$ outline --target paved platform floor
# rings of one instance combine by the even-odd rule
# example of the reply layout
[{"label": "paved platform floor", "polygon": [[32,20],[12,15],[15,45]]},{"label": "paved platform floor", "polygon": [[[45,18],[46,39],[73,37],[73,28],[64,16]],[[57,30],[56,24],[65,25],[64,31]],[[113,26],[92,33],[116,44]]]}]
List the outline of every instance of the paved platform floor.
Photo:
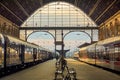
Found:
[{"label": "paved platform floor", "polygon": [[[55,75],[54,72],[55,74],[55,61],[56,63],[55,58],[54,60],[50,60],[46,62],[40,64],[25,70],[15,73],[0,79],[1,80],[53,80]],[[75,69],[77,73],[77,79],[80,80],[120,80],[120,76],[110,72],[97,68],[81,62],[71,59],[67,59],[68,63],[68,67],[71,68],[75,68]]]},{"label": "paved platform floor", "polygon": [[68,59],[68,66],[71,67],[75,68],[75,69],[77,73],[77,79],[80,80],[120,80],[120,76],[115,74],[101,69],[87,64],[80,62],[77,61],[72,59]]}]

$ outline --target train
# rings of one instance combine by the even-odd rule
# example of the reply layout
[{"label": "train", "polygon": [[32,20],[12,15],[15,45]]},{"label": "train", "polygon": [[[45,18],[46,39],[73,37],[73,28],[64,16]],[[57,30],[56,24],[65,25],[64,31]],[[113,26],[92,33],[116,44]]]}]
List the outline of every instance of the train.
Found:
[{"label": "train", "polygon": [[115,36],[117,37],[113,37],[103,40],[99,41],[90,45],[83,47],[80,48],[78,52],[78,56],[79,60],[85,62],[89,64],[95,65],[102,68],[115,72],[120,73],[120,36]]},{"label": "train", "polygon": [[54,53],[37,45],[32,43],[26,42],[24,41],[10,36],[0,33],[0,77],[4,75],[8,74],[21,69],[32,66],[32,65],[40,63],[53,58],[53,55]]},{"label": "train", "polygon": [[75,52],[72,57],[73,59],[78,60],[79,60],[79,52]]}]

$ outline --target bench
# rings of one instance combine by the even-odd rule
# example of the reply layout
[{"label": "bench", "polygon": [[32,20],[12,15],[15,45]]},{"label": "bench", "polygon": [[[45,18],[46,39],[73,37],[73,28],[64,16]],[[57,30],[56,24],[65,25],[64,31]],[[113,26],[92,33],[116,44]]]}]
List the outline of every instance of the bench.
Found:
[{"label": "bench", "polygon": [[[57,68],[55,72],[55,80],[59,80],[64,79],[63,71],[59,68]],[[58,76],[59,76],[59,77],[58,78]]]}]

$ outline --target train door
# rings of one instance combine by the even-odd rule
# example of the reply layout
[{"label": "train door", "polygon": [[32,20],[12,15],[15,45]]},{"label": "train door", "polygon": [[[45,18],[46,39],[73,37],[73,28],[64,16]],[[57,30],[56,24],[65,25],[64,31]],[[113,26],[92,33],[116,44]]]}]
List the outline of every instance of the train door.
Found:
[{"label": "train door", "polygon": [[112,48],[110,46],[109,48],[110,44],[108,47],[108,45],[105,47],[105,51],[103,56],[104,60],[108,63],[110,62],[110,57],[109,57],[111,53]]},{"label": "train door", "polygon": [[120,71],[120,43],[118,43],[114,45],[115,49],[114,58],[114,64],[115,68],[114,69],[118,71]]},{"label": "train door", "polygon": [[22,64],[24,64],[24,60],[25,50],[25,46],[24,45],[20,45],[20,57]]},{"label": "train door", "polygon": [[38,47],[38,51],[37,56],[38,60],[41,60],[41,51]]},{"label": "train door", "polygon": [[5,36],[4,51],[4,61],[5,67],[9,66],[10,64],[10,42],[7,36]]},{"label": "train door", "polygon": [[109,55],[110,61],[114,61],[115,48],[113,45],[111,45],[110,50],[110,54]]},{"label": "train door", "polygon": [[114,47],[115,47],[114,60],[116,61],[120,61],[120,42],[119,44],[115,44]]},{"label": "train door", "polygon": [[34,62],[37,58],[37,49],[35,48],[33,48],[33,60]]}]

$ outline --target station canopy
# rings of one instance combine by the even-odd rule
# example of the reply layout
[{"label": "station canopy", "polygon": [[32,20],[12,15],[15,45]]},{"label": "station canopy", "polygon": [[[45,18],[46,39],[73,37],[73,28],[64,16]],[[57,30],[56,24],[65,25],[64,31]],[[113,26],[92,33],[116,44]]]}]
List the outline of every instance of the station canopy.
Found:
[{"label": "station canopy", "polygon": [[[70,35],[69,31],[69,28],[72,27],[97,27],[96,23],[83,11],[78,7],[77,7],[74,5],[66,2],[56,1],[57,2],[52,2],[45,5],[36,10],[21,26],[22,27],[56,27],[54,28],[61,27],[68,27],[68,30],[66,30],[65,29],[64,34],[69,33]],[[84,43],[86,41],[90,43],[91,42],[90,38],[91,34],[91,31],[90,30],[86,30],[84,31],[90,35],[89,37],[87,34],[85,35],[85,33],[81,32],[79,32],[80,30],[79,31],[75,33],[76,32],[70,33],[74,35],[71,35],[65,37],[64,41],[65,45],[65,49],[69,49],[70,47],[70,46],[72,46],[71,49],[73,46],[69,44],[72,43],[70,44],[76,44],[78,42],[78,44],[74,46],[76,47],[77,46],[81,43]],[[58,41],[60,40],[61,42],[61,31],[57,30],[58,36],[57,34],[56,40]],[[92,40],[98,40],[98,32],[99,31],[95,30],[94,31],[95,34],[93,34],[95,38]],[[55,35],[54,30],[52,31],[48,30],[51,34]],[[32,32],[32,30],[30,31],[31,30],[27,31],[27,34],[31,34]],[[24,33],[24,31],[22,32],[21,30],[21,35],[25,34]],[[37,39],[34,38],[35,39],[34,42],[38,42],[40,40],[36,41]],[[79,34],[80,34],[80,36],[76,35]],[[70,36],[74,36],[75,37],[70,37]],[[83,36],[85,36],[86,36],[88,37],[83,37]],[[66,39],[66,37],[67,37],[69,38]],[[38,38],[40,36],[36,37]],[[83,38],[84,38],[86,39],[82,39]],[[82,38],[81,37],[82,36],[82,37]]]},{"label": "station canopy", "polygon": [[14,23],[15,23],[19,26],[21,26],[34,12],[40,8],[44,7],[43,6],[47,5],[52,2],[57,2],[55,1],[60,2],[58,1],[62,2],[66,2],[71,4],[77,7],[83,11],[85,13],[98,25],[99,25],[113,15],[120,10],[120,0],[0,0],[0,15],[1,15],[12,21]]},{"label": "station canopy", "polygon": [[[56,1],[57,2],[52,2],[45,5],[36,10],[21,26],[22,27],[33,27],[31,28],[38,27],[55,27],[53,28],[62,27],[67,27],[68,29],[68,31],[65,30],[64,33],[65,34],[69,32],[70,31],[69,28],[72,27],[97,27],[96,23],[85,13],[80,8],[75,6],[72,4],[66,2]],[[99,40],[97,39],[98,37],[98,30],[94,30],[94,33],[96,34],[93,34],[95,38],[92,40]],[[89,30],[85,30],[83,31],[87,33],[91,36],[91,31]],[[52,35],[53,33],[53,37],[55,35],[54,31],[55,29],[52,31],[46,30],[49,31]],[[33,32],[32,30],[30,31],[31,30],[27,31],[27,33],[28,35],[32,33]],[[20,32],[21,36],[24,35],[24,31],[22,31]],[[58,35],[56,36],[60,36],[55,39],[59,40],[60,40],[60,38],[61,36]],[[58,29],[58,34],[61,34],[61,31],[60,33]]]},{"label": "station canopy", "polygon": [[74,6],[74,5],[64,2],[54,2],[50,3],[40,8],[33,13],[22,25],[22,27],[87,27],[87,26],[91,27],[95,27],[97,26],[92,19],[87,16],[84,12],[77,7]]}]

